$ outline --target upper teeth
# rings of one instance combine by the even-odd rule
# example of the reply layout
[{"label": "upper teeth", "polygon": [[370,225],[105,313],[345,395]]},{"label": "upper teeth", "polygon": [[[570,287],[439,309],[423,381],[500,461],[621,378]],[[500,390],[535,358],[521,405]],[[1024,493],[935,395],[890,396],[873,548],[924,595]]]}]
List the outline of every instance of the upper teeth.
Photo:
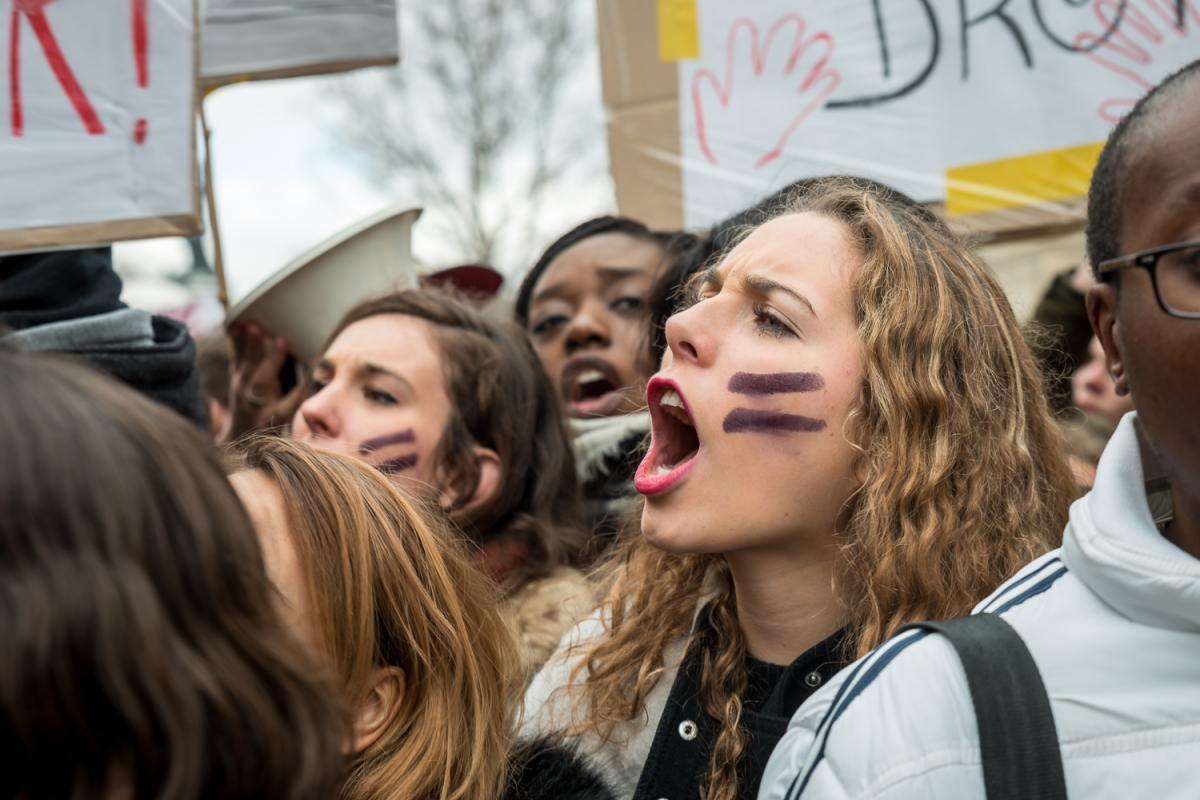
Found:
[{"label": "upper teeth", "polygon": [[676,390],[670,389],[660,394],[659,403],[662,406],[671,406],[683,409],[684,407],[681,397]]},{"label": "upper teeth", "polygon": [[677,391],[673,390],[667,390],[660,395],[659,402],[664,411],[685,425],[692,426],[693,424],[684,406],[681,398]]},{"label": "upper teeth", "polygon": [[605,380],[604,374],[597,370],[592,369],[582,373],[576,378],[577,383],[583,384],[601,380]]}]

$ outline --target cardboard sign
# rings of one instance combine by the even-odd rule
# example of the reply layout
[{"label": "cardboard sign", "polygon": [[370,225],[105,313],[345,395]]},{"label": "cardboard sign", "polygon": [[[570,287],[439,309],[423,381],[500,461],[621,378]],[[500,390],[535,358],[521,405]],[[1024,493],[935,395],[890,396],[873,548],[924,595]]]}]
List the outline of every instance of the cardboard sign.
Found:
[{"label": "cardboard sign", "polygon": [[[606,102],[611,106],[610,145],[622,211],[629,196],[641,193],[658,210],[656,224],[677,208],[676,221],[695,228],[725,218],[798,178],[842,172],[871,176],[927,202],[944,203],[948,215],[968,221],[976,230],[999,230],[1078,220],[1094,159],[1113,124],[1140,96],[1169,73],[1200,56],[1200,15],[1195,0],[813,0],[659,0],[656,41],[634,31],[640,11],[625,0],[600,0]],[[660,58],[693,51],[699,56],[665,64]],[[642,75],[641,88],[621,81],[621,75]],[[635,189],[620,185],[627,176],[643,176]],[[672,203],[671,169],[678,175],[678,194]]]},{"label": "cardboard sign", "polygon": [[193,0],[0,0],[0,21],[8,27],[0,46],[8,73],[6,102],[0,104],[0,182],[7,188],[0,196],[0,251],[107,242],[144,237],[193,235],[201,231],[195,175],[194,134],[195,31]]},{"label": "cardboard sign", "polygon": [[396,18],[396,0],[278,0],[201,0],[202,17],[200,79],[206,87],[239,81],[331,73],[367,66],[393,64],[398,61],[398,36]]}]

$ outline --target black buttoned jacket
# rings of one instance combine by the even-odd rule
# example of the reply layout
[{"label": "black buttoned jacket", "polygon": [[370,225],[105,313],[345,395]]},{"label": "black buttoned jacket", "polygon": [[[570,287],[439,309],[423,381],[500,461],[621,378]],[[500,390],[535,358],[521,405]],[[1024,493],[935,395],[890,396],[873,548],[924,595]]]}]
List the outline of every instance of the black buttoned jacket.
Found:
[{"label": "black buttoned jacket", "polygon": [[[699,616],[686,654],[675,679],[635,792],[634,800],[698,800],[700,785],[707,771],[712,745],[718,732],[718,723],[703,710],[699,692],[704,650],[711,637],[704,634],[711,630],[711,604]],[[767,760],[784,732],[793,714],[806,699],[845,665],[841,648],[845,632],[840,631],[801,655],[787,667],[765,700],[754,708],[744,705],[742,719],[747,735],[747,747],[739,766],[739,798],[755,800]]]}]

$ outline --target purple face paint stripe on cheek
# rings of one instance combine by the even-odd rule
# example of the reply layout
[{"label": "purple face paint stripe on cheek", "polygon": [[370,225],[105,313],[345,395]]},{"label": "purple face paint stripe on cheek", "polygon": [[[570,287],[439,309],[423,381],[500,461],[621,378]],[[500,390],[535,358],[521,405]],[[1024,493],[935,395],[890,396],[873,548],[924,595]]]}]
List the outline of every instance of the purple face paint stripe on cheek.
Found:
[{"label": "purple face paint stripe on cheek", "polygon": [[364,456],[389,445],[403,443],[414,443],[416,438],[414,430],[410,428],[402,431],[392,433],[366,440],[359,445],[359,453]]},{"label": "purple face paint stripe on cheek", "polygon": [[826,427],[825,421],[804,416],[775,411],[767,411],[744,408],[736,408],[725,417],[723,428],[726,433],[738,433],[745,432],[775,434],[795,432],[818,432]]},{"label": "purple face paint stripe on cheek", "polygon": [[824,387],[823,378],[817,373],[798,372],[757,374],[753,373],[740,372],[733,375],[729,381],[728,390],[735,393],[750,395],[763,395],[787,393],[798,393],[816,391]]},{"label": "purple face paint stripe on cheek", "polygon": [[418,453],[407,454],[407,455],[388,460],[376,465],[377,469],[387,475],[392,475],[412,468],[418,463]]}]

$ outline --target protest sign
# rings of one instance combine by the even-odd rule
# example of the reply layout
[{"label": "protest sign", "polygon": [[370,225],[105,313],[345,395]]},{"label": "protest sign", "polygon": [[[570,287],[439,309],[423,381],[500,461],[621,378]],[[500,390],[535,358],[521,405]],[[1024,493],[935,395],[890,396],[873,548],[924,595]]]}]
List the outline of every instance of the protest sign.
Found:
[{"label": "protest sign", "polygon": [[200,77],[202,84],[210,87],[238,81],[287,77],[338,72],[367,66],[393,64],[398,61],[398,38],[395,0],[217,0],[201,0],[202,15]]},{"label": "protest sign", "polygon": [[658,0],[655,9],[631,0],[600,0],[601,43],[611,154],[621,210],[637,213],[643,204],[653,224],[700,226],[722,219],[796,179],[839,172],[859,173],[886,182],[925,202],[944,203],[947,214],[975,230],[1001,230],[1080,219],[1088,178],[1101,144],[1120,115],[1165,75],[1200,55],[1200,16],[1194,0],[761,0]]},{"label": "protest sign", "polygon": [[8,70],[7,101],[0,104],[0,180],[7,190],[0,194],[0,251],[109,242],[120,239],[194,235],[200,231],[194,145],[195,24],[192,0],[132,0],[100,3],[93,0],[0,0],[0,19],[8,23],[3,61]]}]

